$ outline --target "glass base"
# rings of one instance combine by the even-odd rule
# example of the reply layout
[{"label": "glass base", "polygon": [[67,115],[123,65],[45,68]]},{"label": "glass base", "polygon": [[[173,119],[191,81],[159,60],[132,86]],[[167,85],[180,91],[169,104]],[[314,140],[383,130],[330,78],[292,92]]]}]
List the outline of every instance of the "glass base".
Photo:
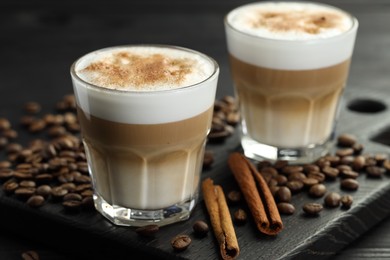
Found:
[{"label": "glass base", "polygon": [[148,210],[130,209],[115,205],[112,205],[106,202],[100,195],[96,194],[93,196],[94,200],[95,208],[105,217],[111,222],[116,225],[125,226],[134,226],[138,227],[153,224],[155,224],[159,226],[163,226],[177,222],[182,221],[189,219],[190,215],[196,204],[196,198],[182,203],[176,204],[166,208],[157,210]]},{"label": "glass base", "polygon": [[334,138],[332,137],[320,144],[311,145],[307,147],[289,148],[277,147],[260,143],[246,135],[241,138],[241,144],[243,148],[245,156],[252,159],[259,161],[267,160],[274,162],[278,160],[284,160],[289,161],[290,164],[300,164],[311,163],[315,161],[321,157],[329,153],[334,145]]}]

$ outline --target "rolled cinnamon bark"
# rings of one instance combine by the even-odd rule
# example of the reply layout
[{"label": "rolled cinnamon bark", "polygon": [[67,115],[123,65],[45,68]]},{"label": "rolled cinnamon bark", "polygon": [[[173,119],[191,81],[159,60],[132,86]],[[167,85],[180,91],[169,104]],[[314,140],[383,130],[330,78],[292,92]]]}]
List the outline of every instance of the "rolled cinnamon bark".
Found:
[{"label": "rolled cinnamon bark", "polygon": [[273,196],[267,184],[260,173],[258,172],[256,168],[244,155],[237,152],[234,152],[229,156],[228,163],[248,205],[259,231],[268,235],[277,235],[283,228],[283,224],[278,210]]},{"label": "rolled cinnamon bark", "polygon": [[202,182],[202,190],[207,210],[209,214],[212,227],[220,247],[220,251],[222,259],[228,260],[229,259],[234,259],[238,256],[240,251],[238,243],[232,221],[231,217],[224,194],[223,189],[218,185],[214,185],[212,179],[208,178]]}]

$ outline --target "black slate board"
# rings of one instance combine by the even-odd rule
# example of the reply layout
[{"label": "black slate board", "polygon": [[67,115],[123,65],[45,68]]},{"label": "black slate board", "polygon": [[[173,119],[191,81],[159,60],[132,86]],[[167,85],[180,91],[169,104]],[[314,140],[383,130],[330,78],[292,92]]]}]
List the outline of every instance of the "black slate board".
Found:
[{"label": "black slate board", "polygon": [[[195,237],[192,233],[192,223],[199,219],[210,221],[202,198],[189,220],[161,228],[154,238],[141,238],[134,232],[134,228],[115,226],[95,211],[89,212],[70,213],[65,211],[60,204],[47,203],[39,209],[32,209],[19,200],[8,196],[0,190],[0,226],[22,236],[42,242],[76,258],[119,259],[135,259],[135,257],[148,256],[157,259],[220,259],[217,242],[212,232],[202,239]],[[353,241],[390,214],[390,179],[387,175],[380,179],[370,179],[363,173],[358,179],[361,187],[356,191],[350,192],[340,191],[338,180],[326,182],[328,191],[338,191],[343,194],[349,193],[355,198],[351,209],[324,209],[318,217],[307,218],[301,209],[304,202],[317,201],[322,203],[323,199],[312,199],[304,192],[293,196],[293,203],[297,210],[293,216],[281,216],[285,227],[281,233],[274,237],[263,235],[256,228],[251,218],[245,226],[235,226],[237,236],[241,252],[238,259],[298,259],[308,257],[323,259],[330,257]],[[338,129],[339,133],[347,132],[356,134],[365,147],[364,153],[389,152],[389,147],[370,140],[382,130],[377,124],[387,125],[376,117],[382,118],[389,112],[374,113],[350,111],[347,107],[356,98],[356,92],[347,91]],[[227,192],[238,187],[227,165],[227,156],[234,151],[241,151],[239,143],[239,132],[237,128],[235,134],[223,143],[217,144],[208,144],[208,149],[214,151],[215,161],[212,168],[203,170],[202,178],[210,177]],[[170,239],[180,233],[189,234],[193,241],[190,247],[184,252],[174,252],[170,245]],[[365,95],[365,100],[376,100],[374,96],[370,97]],[[231,213],[239,206],[230,206]],[[386,140],[386,133],[379,140]],[[240,205],[248,210],[244,204]]]}]

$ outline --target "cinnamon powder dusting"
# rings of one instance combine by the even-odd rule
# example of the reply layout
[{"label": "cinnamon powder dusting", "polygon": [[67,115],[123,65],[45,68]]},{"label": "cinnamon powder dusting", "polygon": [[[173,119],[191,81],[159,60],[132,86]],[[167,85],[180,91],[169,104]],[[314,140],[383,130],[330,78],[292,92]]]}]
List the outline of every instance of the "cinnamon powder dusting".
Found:
[{"label": "cinnamon powder dusting", "polygon": [[188,58],[173,58],[165,56],[161,54],[155,54],[144,56],[138,54],[127,52],[120,52],[114,53],[109,58],[91,63],[85,68],[80,71],[94,76],[90,78],[91,83],[101,86],[115,88],[126,88],[130,87],[138,89],[141,89],[146,86],[161,85],[180,85],[185,79],[187,75],[192,73],[192,69],[196,61]]},{"label": "cinnamon powder dusting", "polygon": [[261,11],[259,10],[249,23],[252,28],[266,28],[271,31],[278,32],[302,32],[310,34],[319,34],[323,28],[324,29],[337,28],[341,25],[343,17],[339,14],[323,11],[325,12],[319,12],[317,11],[312,13],[309,11],[283,12],[284,11]]}]

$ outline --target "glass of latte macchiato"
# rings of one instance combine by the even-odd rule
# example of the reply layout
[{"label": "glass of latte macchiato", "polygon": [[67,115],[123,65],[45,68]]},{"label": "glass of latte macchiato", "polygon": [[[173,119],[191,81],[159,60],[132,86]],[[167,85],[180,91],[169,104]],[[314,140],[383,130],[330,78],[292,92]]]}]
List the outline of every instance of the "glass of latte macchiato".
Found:
[{"label": "glass of latte macchiato", "polygon": [[117,225],[134,226],[142,226],[153,223],[161,226],[188,219],[197,202],[206,138],[210,129],[219,71],[218,64],[211,58],[199,52],[181,47],[158,45],[135,45],[133,46],[119,46],[98,50],[87,54],[77,60],[71,67],[71,74],[84,146],[95,192],[94,199],[96,209],[109,220]]},{"label": "glass of latte macchiato", "polygon": [[225,29],[233,82],[236,94],[240,105],[242,134],[241,143],[246,156],[259,160],[287,160],[293,163],[311,162],[328,153],[334,143],[335,129],[342,95],[346,84],[358,26],[358,20],[346,12],[335,7],[313,2],[270,2],[264,1],[240,6],[229,12],[225,18]]}]

